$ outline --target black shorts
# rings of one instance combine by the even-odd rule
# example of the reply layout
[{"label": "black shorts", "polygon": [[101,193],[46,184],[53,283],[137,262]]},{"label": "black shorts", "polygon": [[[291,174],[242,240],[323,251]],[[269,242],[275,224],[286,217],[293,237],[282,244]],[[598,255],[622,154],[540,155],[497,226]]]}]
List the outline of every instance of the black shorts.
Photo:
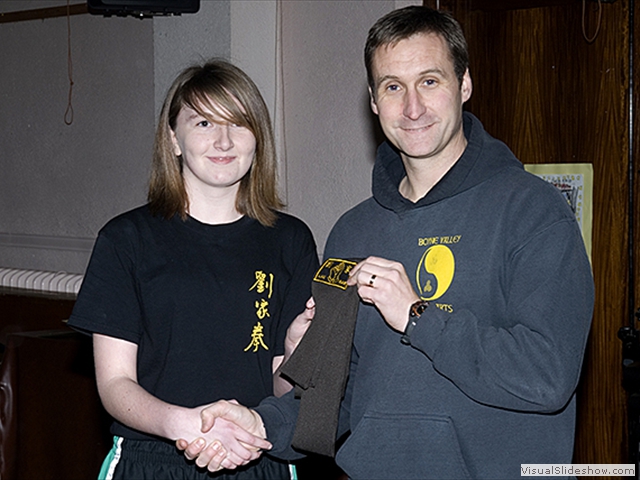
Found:
[{"label": "black shorts", "polygon": [[194,462],[187,460],[181,452],[173,445],[159,441],[145,441],[133,440],[120,437],[114,437],[114,445],[104,462],[98,480],[241,480],[296,480],[295,467],[291,464],[273,459],[265,455],[247,465],[234,470],[224,470],[213,473],[196,466]]}]

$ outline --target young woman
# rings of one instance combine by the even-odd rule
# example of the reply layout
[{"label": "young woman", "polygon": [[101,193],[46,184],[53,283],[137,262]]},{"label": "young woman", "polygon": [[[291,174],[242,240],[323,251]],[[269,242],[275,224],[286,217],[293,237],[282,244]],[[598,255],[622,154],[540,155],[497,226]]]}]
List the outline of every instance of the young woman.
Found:
[{"label": "young woman", "polygon": [[[156,134],[148,204],[113,218],[100,232],[69,325],[93,334],[97,385],[104,406],[113,417],[114,448],[104,463],[101,478],[126,479],[194,479],[211,478],[243,480],[292,478],[289,466],[257,452],[270,444],[221,420],[206,434],[201,433],[201,407],[219,399],[233,399],[250,407],[269,395],[283,393],[292,387],[275,373],[282,360],[292,353],[311,315],[302,313],[311,294],[311,280],[318,266],[315,243],[305,223],[277,210],[282,207],[276,188],[276,163],[273,137],[268,111],[256,86],[244,72],[225,61],[215,60],[185,69],[172,84],[162,108]],[[177,438],[200,438],[224,443],[226,458],[237,465],[252,461],[235,472],[210,473],[188,462],[173,444]]]}]

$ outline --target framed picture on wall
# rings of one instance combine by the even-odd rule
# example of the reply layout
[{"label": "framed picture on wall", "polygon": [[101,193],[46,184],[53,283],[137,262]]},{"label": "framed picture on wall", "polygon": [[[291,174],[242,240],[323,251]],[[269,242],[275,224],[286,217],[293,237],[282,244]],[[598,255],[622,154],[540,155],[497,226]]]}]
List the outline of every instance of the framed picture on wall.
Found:
[{"label": "framed picture on wall", "polygon": [[592,242],[593,168],[592,164],[586,163],[569,163],[565,164],[525,164],[525,170],[554,185],[563,195],[577,218],[589,258],[591,259]]}]

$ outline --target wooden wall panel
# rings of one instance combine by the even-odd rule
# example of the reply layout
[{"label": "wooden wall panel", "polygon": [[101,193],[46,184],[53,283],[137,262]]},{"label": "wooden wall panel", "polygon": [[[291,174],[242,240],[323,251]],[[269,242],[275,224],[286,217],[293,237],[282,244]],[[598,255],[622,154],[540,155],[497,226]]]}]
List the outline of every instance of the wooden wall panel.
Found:
[{"label": "wooden wall panel", "polygon": [[[604,5],[600,30],[596,40],[589,44],[582,34],[582,1],[538,8],[518,9],[518,1],[512,2],[513,7],[490,11],[474,9],[472,1],[440,1],[440,7],[452,11],[463,26],[469,43],[474,91],[467,107],[481,119],[488,131],[508,144],[523,163],[592,163],[594,170],[593,267],[596,286],[595,312],[578,396],[579,409],[574,463],[626,463],[626,395],[621,385],[621,343],[617,336],[618,329],[629,322],[628,279],[628,120],[627,95],[628,79],[628,0]],[[595,4],[588,3],[586,23],[589,36],[595,31]],[[429,6],[436,2],[424,1]]]}]

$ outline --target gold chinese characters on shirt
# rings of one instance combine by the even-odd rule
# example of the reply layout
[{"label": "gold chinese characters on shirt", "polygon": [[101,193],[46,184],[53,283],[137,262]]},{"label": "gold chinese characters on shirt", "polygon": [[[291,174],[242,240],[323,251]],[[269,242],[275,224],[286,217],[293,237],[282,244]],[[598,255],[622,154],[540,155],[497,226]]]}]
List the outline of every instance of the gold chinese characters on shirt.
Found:
[{"label": "gold chinese characters on shirt", "polygon": [[254,303],[256,316],[258,320],[252,329],[250,342],[244,350],[247,351],[257,352],[260,348],[269,349],[264,340],[263,324],[260,322],[266,320],[270,317],[269,308],[269,304],[273,291],[273,285],[274,277],[272,273],[266,273],[261,270],[255,271],[255,282],[248,290],[253,291],[260,296]]}]

